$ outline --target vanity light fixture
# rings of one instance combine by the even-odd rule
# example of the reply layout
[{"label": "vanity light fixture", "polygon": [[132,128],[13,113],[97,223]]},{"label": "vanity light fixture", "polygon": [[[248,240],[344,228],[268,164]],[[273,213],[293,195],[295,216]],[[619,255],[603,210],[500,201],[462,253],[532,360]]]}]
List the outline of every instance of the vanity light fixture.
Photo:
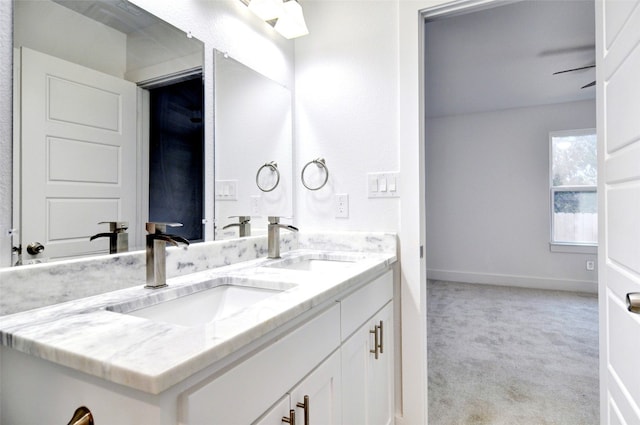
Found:
[{"label": "vanity light fixture", "polygon": [[247,5],[250,10],[263,20],[273,26],[275,30],[288,40],[309,34],[304,18],[302,8],[296,0],[240,0]]},{"label": "vanity light fixture", "polygon": [[269,21],[274,20],[280,17],[284,13],[283,0],[251,0],[248,6],[249,10],[265,21]]},{"label": "vanity light fixture", "polygon": [[296,0],[289,0],[283,4],[284,12],[278,19],[275,24],[274,29],[284,37],[288,39],[292,39],[309,34],[304,18],[302,8]]}]

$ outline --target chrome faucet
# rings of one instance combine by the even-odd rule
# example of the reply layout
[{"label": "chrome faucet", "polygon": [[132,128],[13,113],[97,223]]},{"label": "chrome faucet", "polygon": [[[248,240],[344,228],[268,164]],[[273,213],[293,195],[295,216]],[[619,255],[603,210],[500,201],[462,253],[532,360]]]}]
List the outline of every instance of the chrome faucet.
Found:
[{"label": "chrome faucet", "polygon": [[251,216],[231,216],[228,218],[238,218],[240,222],[236,223],[228,224],[222,228],[225,229],[236,226],[239,227],[239,237],[251,236],[251,226],[250,222]]},{"label": "chrome faucet", "polygon": [[188,246],[190,241],[180,236],[166,233],[166,227],[181,227],[182,223],[162,223],[146,222],[146,229],[148,233],[146,236],[146,283],[145,288],[156,289],[166,287],[166,244],[168,243],[178,247],[178,243],[182,243]]},{"label": "chrome faucet", "polygon": [[279,221],[280,217],[276,216],[268,216],[268,258],[273,259],[281,258],[280,255],[280,241],[279,232],[280,228],[296,232],[298,231],[298,228],[290,225],[280,224]]},{"label": "chrome faucet", "polygon": [[111,222],[100,222],[97,224],[109,224],[110,228],[110,231],[105,233],[99,233],[90,237],[90,242],[98,238],[105,237],[109,237],[109,253],[111,254],[124,252],[128,252],[128,235],[126,231],[128,227],[128,222],[109,221]]}]

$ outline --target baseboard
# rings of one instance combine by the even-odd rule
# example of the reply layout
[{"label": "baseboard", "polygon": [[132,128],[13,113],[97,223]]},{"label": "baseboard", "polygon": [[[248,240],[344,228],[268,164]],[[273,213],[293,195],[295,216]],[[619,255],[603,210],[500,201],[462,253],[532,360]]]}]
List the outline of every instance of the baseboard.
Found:
[{"label": "baseboard", "polygon": [[519,275],[497,274],[452,271],[448,270],[427,269],[427,279],[434,280],[471,283],[518,287],[538,289],[559,290],[577,292],[598,293],[598,283],[595,281],[588,281],[568,279],[563,279],[545,278]]}]

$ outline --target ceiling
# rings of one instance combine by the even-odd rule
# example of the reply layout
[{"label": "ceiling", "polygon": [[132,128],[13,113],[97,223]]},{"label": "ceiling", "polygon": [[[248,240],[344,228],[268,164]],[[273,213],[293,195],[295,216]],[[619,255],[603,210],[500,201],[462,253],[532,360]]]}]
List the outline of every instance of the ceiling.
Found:
[{"label": "ceiling", "polygon": [[595,98],[595,87],[581,89],[581,87],[595,80],[595,68],[552,76],[555,71],[595,65],[595,8],[593,0],[525,0],[475,12],[427,22],[425,36],[426,113],[428,117],[435,117],[577,101]]},{"label": "ceiling", "polygon": [[127,1],[121,0],[86,0],[82,1],[74,0],[51,0],[79,13],[113,28],[123,33],[128,34],[139,32],[143,29],[153,25],[159,22],[157,18]]}]

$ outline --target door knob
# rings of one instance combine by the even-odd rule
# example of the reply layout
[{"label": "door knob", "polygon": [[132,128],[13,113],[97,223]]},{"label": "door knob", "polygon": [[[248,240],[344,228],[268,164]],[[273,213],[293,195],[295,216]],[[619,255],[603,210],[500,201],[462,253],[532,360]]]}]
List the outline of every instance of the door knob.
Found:
[{"label": "door knob", "polygon": [[36,255],[42,252],[45,248],[41,243],[37,242],[32,242],[34,243],[30,243],[27,247],[27,252],[31,255]]},{"label": "door knob", "polygon": [[636,292],[634,293],[628,293],[626,297],[626,301],[628,310],[629,311],[633,313],[640,314],[640,292]]}]

